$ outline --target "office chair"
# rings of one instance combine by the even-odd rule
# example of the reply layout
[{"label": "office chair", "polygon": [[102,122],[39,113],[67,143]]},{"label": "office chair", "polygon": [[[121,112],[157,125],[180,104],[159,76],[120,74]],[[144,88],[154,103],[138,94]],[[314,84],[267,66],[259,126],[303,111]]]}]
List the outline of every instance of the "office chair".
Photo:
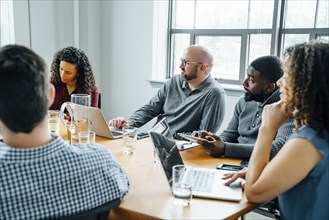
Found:
[{"label": "office chair", "polygon": [[58,219],[69,220],[105,220],[109,219],[109,215],[112,208],[114,208],[118,207],[121,201],[120,199],[116,199],[107,203],[88,211],[77,215],[64,218],[60,218]]},{"label": "office chair", "polygon": [[98,101],[98,106],[97,106],[100,110],[101,108],[101,103],[103,92],[99,92]]},{"label": "office chair", "polygon": [[274,199],[266,203],[254,210],[254,212],[267,217],[280,220],[280,214],[278,206],[278,202],[277,198]]},{"label": "office chair", "polygon": [[[279,210],[278,206],[278,202],[277,198],[274,199],[262,205],[254,210],[252,211],[254,212],[261,215],[265,216],[269,218],[276,219],[280,220],[281,219]],[[240,217],[240,220],[244,220],[246,219],[245,215],[244,215]]]}]

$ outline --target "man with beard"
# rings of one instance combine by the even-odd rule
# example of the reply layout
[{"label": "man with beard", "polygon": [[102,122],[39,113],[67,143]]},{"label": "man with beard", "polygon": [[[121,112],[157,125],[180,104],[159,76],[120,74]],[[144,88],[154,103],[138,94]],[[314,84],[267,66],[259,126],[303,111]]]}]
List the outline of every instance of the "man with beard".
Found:
[{"label": "man with beard", "polygon": [[212,132],[216,132],[222,123],[224,115],[226,101],[225,93],[223,89],[220,85],[210,74],[213,63],[213,57],[205,47],[197,45],[191,45],[185,49],[180,63],[181,74],[172,76],[149,102],[138,110],[127,120],[124,117],[120,117],[110,120],[109,124],[114,127],[119,128],[130,126],[141,127],[155,117],[159,121],[165,117],[169,125],[173,135],[179,132],[183,132],[187,133],[196,130],[207,130]]},{"label": "man with beard", "polygon": [[[245,94],[236,104],[233,116],[226,130],[225,130],[218,136],[210,132],[202,131],[196,133],[196,136],[200,136],[208,140],[200,142],[207,153],[214,157],[224,156],[234,158],[250,158],[252,152],[258,135],[258,131],[261,124],[262,112],[265,105],[271,104],[280,100],[280,94],[276,82],[283,75],[282,64],[279,58],[275,56],[264,56],[258,58],[251,63],[247,70],[247,76],[243,83]],[[274,140],[273,141],[270,156],[271,160],[275,156],[284,144],[288,136],[292,133],[293,126],[293,119],[290,119],[279,129]]]}]

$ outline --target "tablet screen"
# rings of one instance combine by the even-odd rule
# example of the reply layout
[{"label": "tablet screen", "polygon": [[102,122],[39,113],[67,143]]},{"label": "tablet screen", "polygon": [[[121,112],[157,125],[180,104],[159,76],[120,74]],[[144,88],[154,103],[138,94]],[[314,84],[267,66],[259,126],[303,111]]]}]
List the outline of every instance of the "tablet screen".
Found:
[{"label": "tablet screen", "polygon": [[189,135],[181,133],[178,133],[178,135],[186,139],[194,142],[201,141],[208,141],[205,139],[200,137],[192,136],[194,135]]}]

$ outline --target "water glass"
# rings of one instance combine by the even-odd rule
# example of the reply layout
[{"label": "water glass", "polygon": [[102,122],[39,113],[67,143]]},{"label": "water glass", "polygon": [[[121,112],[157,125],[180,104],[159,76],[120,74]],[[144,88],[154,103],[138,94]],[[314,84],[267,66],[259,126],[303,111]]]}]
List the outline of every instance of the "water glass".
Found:
[{"label": "water glass", "polygon": [[122,139],[123,143],[123,153],[126,154],[133,154],[135,150],[137,139],[137,128],[133,127],[129,127],[127,128],[123,128],[123,135]]},{"label": "water glass", "polygon": [[184,165],[174,165],[172,169],[173,173],[173,177],[172,188],[174,199],[174,204],[178,206],[188,206],[191,204],[192,198],[192,185],[194,176],[192,175]]},{"label": "water glass", "polygon": [[79,144],[95,144],[95,139],[96,133],[92,131],[82,131],[78,133],[78,140]]},{"label": "water glass", "polygon": [[55,110],[48,110],[48,127],[50,132],[55,134],[59,134],[59,123],[60,125],[59,111]]}]

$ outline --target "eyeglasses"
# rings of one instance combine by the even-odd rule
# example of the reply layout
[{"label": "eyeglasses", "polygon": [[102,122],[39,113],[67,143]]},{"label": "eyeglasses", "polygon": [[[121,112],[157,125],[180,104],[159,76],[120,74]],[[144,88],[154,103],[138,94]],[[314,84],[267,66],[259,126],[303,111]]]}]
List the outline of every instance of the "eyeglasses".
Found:
[{"label": "eyeglasses", "polygon": [[184,67],[188,64],[202,64],[204,63],[193,61],[186,61],[185,59],[181,59],[181,65],[182,63]]}]

